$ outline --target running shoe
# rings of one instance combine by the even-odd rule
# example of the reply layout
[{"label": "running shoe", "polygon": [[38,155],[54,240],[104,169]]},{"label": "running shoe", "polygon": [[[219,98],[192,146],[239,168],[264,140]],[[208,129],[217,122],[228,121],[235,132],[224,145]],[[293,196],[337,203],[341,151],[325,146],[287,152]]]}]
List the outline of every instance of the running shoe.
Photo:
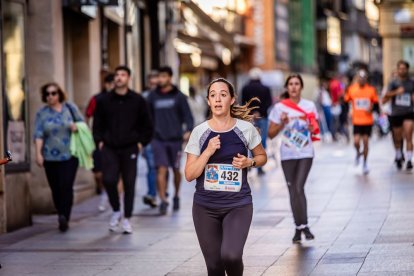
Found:
[{"label": "running shoe", "polygon": [[121,217],[121,212],[119,211],[115,212],[114,212],[111,217],[109,225],[109,230],[113,232],[116,231]]},{"label": "running shoe", "polygon": [[304,233],[306,240],[311,240],[315,239],[315,236],[311,233],[309,228],[307,227],[306,227],[301,231]]},{"label": "running shoe", "polygon": [[100,201],[98,206],[98,210],[101,212],[104,212],[106,210],[107,202],[108,199],[106,194],[102,193],[100,196]]},{"label": "running shoe", "polygon": [[122,221],[122,225],[123,233],[126,234],[132,234],[132,227],[130,223],[129,219],[125,218]]},{"label": "running shoe", "polygon": [[68,222],[65,216],[63,215],[59,215],[58,220],[59,225],[59,229],[61,232],[65,232],[67,231],[69,227]]},{"label": "running shoe", "polygon": [[369,173],[369,169],[366,163],[364,163],[363,168],[363,174],[366,175]]},{"label": "running shoe", "polygon": [[302,230],[296,229],[295,232],[295,234],[293,238],[292,237],[292,242],[295,243],[300,243],[301,241],[301,236]]},{"label": "running shoe", "polygon": [[395,162],[398,170],[401,170],[402,169],[402,165],[403,161],[402,159],[396,159]]},{"label": "running shoe", "polygon": [[162,215],[166,215],[168,206],[169,205],[168,202],[164,201],[162,202],[161,202],[159,210],[161,216]]},{"label": "running shoe", "polygon": [[412,161],[407,161],[406,168],[407,171],[411,171],[413,168]]},{"label": "running shoe", "polygon": [[178,197],[174,197],[173,200],[173,211],[178,211],[180,207],[180,198]]},{"label": "running shoe", "polygon": [[156,208],[157,206],[155,198],[149,195],[145,195],[144,197],[143,195],[143,203],[150,206],[152,208]]}]

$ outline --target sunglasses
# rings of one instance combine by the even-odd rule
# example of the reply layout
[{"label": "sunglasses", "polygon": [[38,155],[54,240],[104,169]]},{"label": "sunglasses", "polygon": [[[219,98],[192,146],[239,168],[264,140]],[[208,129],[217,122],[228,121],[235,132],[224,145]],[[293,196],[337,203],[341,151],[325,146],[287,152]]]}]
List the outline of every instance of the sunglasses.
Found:
[{"label": "sunglasses", "polygon": [[53,91],[51,92],[47,92],[45,93],[46,97],[51,96],[49,95],[55,96],[59,93],[57,91]]}]

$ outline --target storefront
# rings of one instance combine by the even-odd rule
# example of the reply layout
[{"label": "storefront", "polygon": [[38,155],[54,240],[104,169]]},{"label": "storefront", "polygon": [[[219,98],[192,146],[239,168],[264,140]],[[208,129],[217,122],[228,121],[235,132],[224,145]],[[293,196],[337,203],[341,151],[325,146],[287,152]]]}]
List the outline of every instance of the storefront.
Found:
[{"label": "storefront", "polygon": [[2,157],[7,149],[13,153],[13,162],[2,168],[1,180],[0,207],[0,233],[8,230],[12,230],[31,223],[31,217],[28,209],[30,202],[27,191],[27,182],[23,181],[14,181],[26,174],[30,171],[30,136],[28,116],[28,90],[26,68],[26,51],[25,47],[26,43],[25,39],[26,33],[26,1],[22,0],[2,0],[0,3],[1,18],[0,25],[0,65],[1,103],[2,107],[1,120],[2,124],[0,154]]},{"label": "storefront", "polygon": [[384,82],[385,86],[389,82],[396,67],[397,60],[403,59],[409,62],[410,66],[410,73],[414,73],[414,3],[408,3],[405,1],[381,1],[379,5],[380,11],[380,16],[379,31],[382,38],[383,52],[383,70]]},{"label": "storefront", "polygon": [[198,5],[192,2],[182,2],[179,11],[180,25],[173,43],[175,50],[178,54],[179,62],[180,82],[180,86],[183,92],[187,94],[189,86],[193,86],[196,90],[200,91],[205,88],[209,81],[213,78],[220,76],[225,77],[231,81],[237,88],[240,72],[252,66],[253,58],[252,54],[254,45],[245,35],[245,18],[242,13],[247,8],[241,4],[245,1],[237,1],[240,2],[239,6],[234,6],[232,10],[223,3],[217,5],[201,2]]},{"label": "storefront", "polygon": [[2,3],[3,22],[2,23],[2,42],[3,71],[2,78],[4,82],[2,86],[3,100],[3,106],[4,144],[5,148],[13,153],[13,162],[6,166],[6,172],[24,172],[30,170],[29,141],[28,111],[26,65],[25,42],[25,1],[21,0],[9,0]]}]

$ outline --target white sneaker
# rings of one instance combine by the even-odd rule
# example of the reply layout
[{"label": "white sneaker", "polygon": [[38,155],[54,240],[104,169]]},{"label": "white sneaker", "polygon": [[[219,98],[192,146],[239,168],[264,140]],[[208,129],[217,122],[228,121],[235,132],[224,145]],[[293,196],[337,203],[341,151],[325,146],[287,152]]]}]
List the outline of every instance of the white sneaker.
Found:
[{"label": "white sneaker", "polygon": [[121,217],[121,213],[119,210],[118,212],[114,212],[111,217],[109,225],[109,230],[112,231],[116,231]]},{"label": "white sneaker", "polygon": [[129,219],[125,218],[122,221],[122,226],[124,235],[125,234],[132,234],[132,227],[129,221]]},{"label": "white sneaker", "polygon": [[366,175],[369,173],[369,169],[366,163],[364,163],[363,166],[363,174]]},{"label": "white sneaker", "polygon": [[100,201],[98,206],[98,210],[101,212],[104,212],[106,209],[107,203],[106,205],[108,198],[107,200],[107,196],[105,195],[101,195],[100,197]]}]

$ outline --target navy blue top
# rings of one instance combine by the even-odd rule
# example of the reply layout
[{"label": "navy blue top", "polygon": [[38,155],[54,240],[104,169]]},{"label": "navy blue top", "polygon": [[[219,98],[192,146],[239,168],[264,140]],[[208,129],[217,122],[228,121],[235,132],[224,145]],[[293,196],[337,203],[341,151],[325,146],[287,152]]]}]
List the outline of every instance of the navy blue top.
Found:
[{"label": "navy blue top", "polygon": [[[199,156],[207,147],[210,139],[220,135],[221,146],[209,159],[207,164],[212,164],[216,163],[223,164],[232,164],[233,159],[238,153],[245,156],[248,156],[248,149],[252,149],[261,143],[261,139],[257,129],[250,123],[238,119],[236,125],[230,130],[226,132],[216,132],[209,128],[207,122],[203,123],[196,127],[191,135],[190,140],[185,150],[186,152]],[[205,170],[196,180],[196,191],[194,195],[194,202],[203,206],[214,209],[238,207],[252,203],[252,199],[251,192],[247,178],[247,169],[242,169],[242,184],[240,192],[215,191],[205,190],[204,186]]]},{"label": "navy blue top", "polygon": [[186,96],[173,85],[173,90],[167,93],[163,93],[159,88],[148,94],[147,100],[154,120],[155,128],[154,138],[163,141],[181,141],[183,137],[183,127],[185,124],[185,131],[190,131],[193,129],[194,123],[193,117]]}]

